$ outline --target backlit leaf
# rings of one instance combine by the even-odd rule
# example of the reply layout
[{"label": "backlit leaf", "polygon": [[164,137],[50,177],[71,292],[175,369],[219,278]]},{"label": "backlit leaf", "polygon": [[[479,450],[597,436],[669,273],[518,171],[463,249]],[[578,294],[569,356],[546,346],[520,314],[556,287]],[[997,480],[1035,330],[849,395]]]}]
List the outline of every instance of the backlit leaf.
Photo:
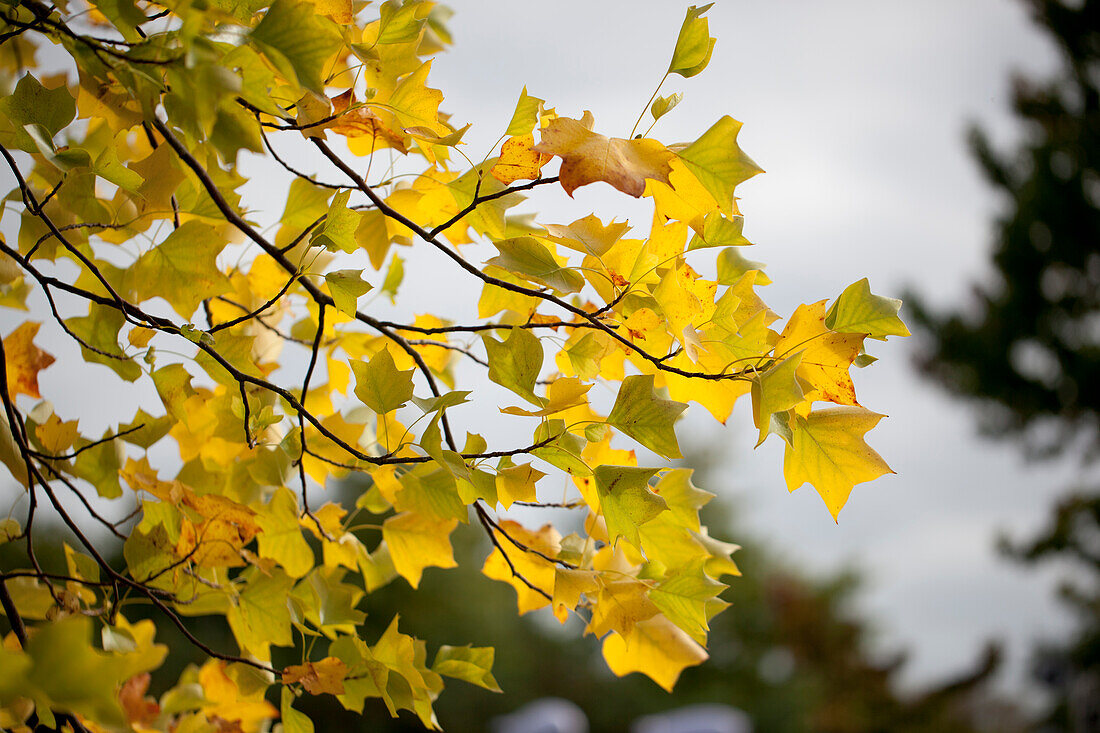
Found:
[{"label": "backlit leaf", "polygon": [[457,519],[439,520],[415,513],[407,512],[388,518],[383,525],[383,536],[389,549],[395,569],[414,588],[418,587],[424,568],[437,567],[445,568],[456,567],[449,537],[458,523]]},{"label": "backlit leaf", "polygon": [[594,476],[602,513],[606,521],[609,537],[613,543],[620,536],[635,545],[639,545],[638,527],[669,508],[665,500],[651,490],[648,483],[659,469],[601,465],[595,469]]},{"label": "backlit leaf", "polygon": [[411,399],[413,392],[412,376],[413,370],[398,370],[388,349],[383,348],[367,362],[353,361],[351,365],[356,378],[355,395],[366,405],[380,415],[396,410]]},{"label": "backlit leaf", "polygon": [[679,458],[681,454],[674,430],[675,419],[687,408],[686,404],[660,398],[654,392],[652,375],[629,376],[623,380],[611,412],[607,418],[608,423],[660,455],[669,458]]},{"label": "backlit leaf", "polygon": [[571,195],[576,188],[596,182],[602,181],[631,196],[640,197],[644,191],[646,178],[668,183],[668,176],[671,170],[670,163],[674,156],[665,146],[652,139],[631,139],[611,138],[592,132],[593,118],[587,111],[582,119],[557,118],[541,131],[541,142],[533,149],[537,152],[560,156],[562,161],[559,175],[563,189]]},{"label": "backlit leaf", "polygon": [[683,669],[700,664],[709,657],[704,649],[685,632],[663,616],[656,617],[637,623],[629,634],[612,633],[603,641],[603,655],[611,671],[620,677],[633,672],[643,672],[670,693]]},{"label": "backlit leaf", "polygon": [[884,474],[893,472],[882,458],[866,444],[863,435],[876,425],[883,416],[859,407],[836,407],[810,413],[806,419],[796,415],[792,443],[787,446],[784,461],[784,475],[790,492],[809,482],[818,491],[835,520],[846,502],[854,485],[875,479]]},{"label": "backlit leaf", "polygon": [[826,328],[843,333],[864,333],[873,338],[885,340],[888,335],[909,336],[910,332],[897,315],[902,301],[871,294],[868,279],[865,278],[848,286],[827,312],[825,322]]},{"label": "backlit leaf", "polygon": [[738,147],[736,139],[742,123],[728,116],[724,116],[692,144],[677,153],[688,169],[714,197],[723,213],[729,216],[734,216],[734,190],[737,185],[763,171]]},{"label": "backlit leaf", "polygon": [[668,71],[670,73],[676,73],[684,77],[692,77],[703,71],[709,62],[716,39],[709,36],[708,19],[703,17],[714,3],[709,3],[701,7],[693,6],[689,7],[680,31]]},{"label": "backlit leaf", "polygon": [[495,653],[493,647],[455,647],[444,645],[439,648],[431,669],[436,673],[465,681],[495,692],[502,692],[491,672]]}]

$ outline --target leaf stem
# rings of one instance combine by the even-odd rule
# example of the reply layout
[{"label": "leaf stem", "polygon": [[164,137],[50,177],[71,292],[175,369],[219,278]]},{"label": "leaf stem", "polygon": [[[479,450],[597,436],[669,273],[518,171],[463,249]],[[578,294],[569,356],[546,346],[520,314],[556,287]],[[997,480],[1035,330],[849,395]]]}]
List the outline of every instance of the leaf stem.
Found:
[{"label": "leaf stem", "polygon": [[636,131],[642,119],[659,92],[664,82],[669,77],[669,72],[666,72],[652,94],[650,98],[644,106],[629,134],[627,138],[633,138]]}]

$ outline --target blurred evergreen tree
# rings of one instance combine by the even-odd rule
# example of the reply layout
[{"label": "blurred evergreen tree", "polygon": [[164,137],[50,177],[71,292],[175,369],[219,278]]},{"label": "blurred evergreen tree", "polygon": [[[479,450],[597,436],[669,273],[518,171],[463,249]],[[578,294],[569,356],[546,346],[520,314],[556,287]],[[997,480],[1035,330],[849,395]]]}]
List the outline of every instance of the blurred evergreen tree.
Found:
[{"label": "blurred evergreen tree", "polygon": [[[1060,50],[1064,66],[1054,78],[1041,81],[1016,78],[1013,107],[1026,135],[1020,147],[1006,154],[997,153],[981,129],[971,132],[971,146],[985,176],[1008,204],[997,222],[993,254],[994,278],[975,288],[975,304],[953,313],[935,314],[912,295],[914,319],[924,336],[920,365],[925,372],[956,394],[977,400],[986,429],[996,435],[1017,437],[1032,455],[1054,455],[1083,449],[1088,461],[1100,458],[1100,1],[1025,0],[1034,18]],[[1082,622],[1075,638],[1063,644],[1044,647],[1036,656],[1036,677],[1055,692],[1055,703],[1043,729],[1100,731],[1100,553],[1095,549],[1100,526],[1100,487],[1085,485],[1055,507],[1049,527],[1028,544],[1005,547],[1019,560],[1069,559],[1085,569],[1086,581],[1066,588],[1064,595],[1080,613]]]}]

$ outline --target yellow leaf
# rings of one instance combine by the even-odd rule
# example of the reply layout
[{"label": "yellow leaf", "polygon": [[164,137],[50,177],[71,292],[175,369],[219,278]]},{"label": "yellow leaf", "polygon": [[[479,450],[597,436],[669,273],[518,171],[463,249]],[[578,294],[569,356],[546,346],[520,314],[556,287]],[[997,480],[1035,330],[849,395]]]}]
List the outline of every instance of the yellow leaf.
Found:
[{"label": "yellow leaf", "polygon": [[[495,532],[499,547],[494,549],[485,562],[482,571],[486,577],[508,583],[516,589],[518,611],[522,615],[550,604],[555,580],[555,566],[533,553],[520,550],[499,532]],[[544,525],[538,532],[532,532],[511,519],[499,522],[502,532],[526,547],[536,550],[550,557],[556,557],[560,550],[560,536],[551,524]],[[507,554],[506,560],[500,548]]]},{"label": "yellow leaf", "polygon": [[226,674],[224,661],[211,659],[204,664],[198,675],[198,681],[207,704],[202,707],[207,719],[212,721],[219,719],[225,723],[239,722],[239,729],[247,733],[258,731],[263,721],[278,717],[278,710],[264,699],[261,690],[259,695],[242,693],[237,683]]},{"label": "yellow leaf", "polygon": [[613,220],[605,226],[593,213],[566,225],[546,225],[547,239],[572,249],[600,258],[617,243],[630,228],[629,222],[618,223]]},{"label": "yellow leaf", "polygon": [[547,474],[534,468],[529,463],[516,466],[509,466],[498,469],[495,483],[500,503],[506,510],[516,501],[525,501],[529,502],[537,500],[536,489],[536,482]]},{"label": "yellow leaf", "polygon": [[671,692],[683,669],[700,664],[708,658],[706,651],[682,630],[662,615],[637,623],[628,635],[612,633],[603,642],[603,655],[611,671],[619,677],[633,672],[640,672],[647,675],[667,691]]},{"label": "yellow leaf", "polygon": [[502,146],[500,157],[490,170],[491,175],[503,184],[508,185],[518,180],[531,180],[539,178],[543,166],[550,160],[551,156],[544,153],[535,152],[533,134],[526,134],[509,138]]},{"label": "yellow leaf", "polygon": [[48,453],[56,455],[62,453],[72,446],[78,435],[77,420],[62,422],[56,414],[51,414],[46,422],[36,427],[36,435]]},{"label": "yellow leaf", "polygon": [[289,665],[283,671],[281,680],[283,684],[301,683],[308,692],[315,695],[324,694],[341,695],[345,692],[343,682],[348,673],[348,666],[339,659],[330,656],[316,662],[307,662],[301,665]]},{"label": "yellow leaf", "polygon": [[793,491],[808,482],[818,491],[835,520],[847,500],[854,485],[872,480],[884,474],[893,472],[883,459],[865,443],[863,435],[876,425],[883,416],[860,407],[837,407],[813,412],[807,417],[795,416],[792,441],[785,451],[784,474],[788,489]]},{"label": "yellow leaf", "polygon": [[592,132],[593,118],[587,111],[581,120],[557,117],[541,132],[541,143],[534,148],[536,152],[556,155],[562,158],[559,176],[563,187],[570,197],[576,188],[602,180],[630,196],[639,197],[644,193],[646,179],[653,179],[667,183],[671,169],[670,162],[675,156],[663,144],[651,139],[628,139],[611,138]]},{"label": "yellow leaf", "polygon": [[576,377],[562,377],[552,382],[548,388],[544,409],[532,411],[516,407],[500,408],[502,413],[515,415],[544,417],[588,403],[586,395],[593,385],[586,384]]},{"label": "yellow leaf", "polygon": [[654,291],[653,296],[661,306],[662,312],[668,324],[668,330],[683,341],[682,333],[686,327],[698,325],[709,319],[715,308],[714,299],[717,289],[717,282],[702,279],[688,264],[684,263],[680,266],[669,270]]},{"label": "yellow leaf", "polygon": [[[701,405],[718,421],[725,424],[731,414],[737,400],[750,392],[751,386],[748,381],[739,379],[707,380],[684,376],[667,371],[663,376],[671,399],[683,402],[693,401]],[[688,371],[699,370],[718,374],[732,359],[721,353],[716,353],[714,344],[708,344],[710,351],[701,358],[699,364],[692,364],[686,353],[682,352],[667,361],[668,365]]]},{"label": "yellow leaf", "polygon": [[261,530],[258,537],[258,546],[260,555],[277,561],[291,578],[298,578],[305,576],[314,567],[314,556],[312,550],[302,534],[302,528],[299,522],[298,504],[294,495],[289,489],[282,487],[276,491],[271,501],[262,513],[258,515],[258,524]]},{"label": "yellow leaf", "polygon": [[383,537],[388,547],[396,570],[414,589],[418,587],[423,571],[426,567],[456,568],[449,536],[458,524],[458,519],[438,519],[411,512],[405,512],[389,518],[383,524]]},{"label": "yellow leaf", "polygon": [[654,198],[655,213],[662,221],[675,220],[683,222],[702,236],[705,224],[704,218],[713,212],[719,211],[719,206],[714,197],[687,168],[680,159],[676,158],[671,163],[671,172],[666,183],[652,179],[646,182],[645,195]]},{"label": "yellow leaf", "polygon": [[849,373],[850,366],[858,355],[865,335],[856,333],[836,334],[825,326],[826,299],[813,304],[799,306],[788,322],[775,346],[776,358],[786,358],[796,353],[802,352],[802,358],[796,374],[814,388],[804,396],[807,401],[823,400],[845,405],[857,405],[854,386]]},{"label": "yellow leaf", "polygon": [[50,366],[55,360],[53,356],[35,346],[33,340],[42,324],[34,322],[27,321],[10,333],[3,341],[6,363],[8,393],[13,399],[19,394],[25,394],[37,399],[41,398],[37,378],[38,372]]},{"label": "yellow leaf", "polygon": [[314,6],[317,12],[329,17],[338,24],[351,24],[354,20],[354,14],[351,0],[314,0]]},{"label": "yellow leaf", "polygon": [[553,595],[554,614],[563,625],[566,621],[570,613],[576,608],[582,594],[592,593],[598,589],[597,572],[590,570],[556,567]]},{"label": "yellow leaf", "polygon": [[[592,609],[592,615],[585,632],[601,637],[612,631],[629,635],[637,624],[653,617],[659,613],[659,608],[648,598],[649,585],[634,578],[624,577],[616,578],[617,574],[609,573],[604,578]],[[615,579],[608,581],[607,576]]]}]

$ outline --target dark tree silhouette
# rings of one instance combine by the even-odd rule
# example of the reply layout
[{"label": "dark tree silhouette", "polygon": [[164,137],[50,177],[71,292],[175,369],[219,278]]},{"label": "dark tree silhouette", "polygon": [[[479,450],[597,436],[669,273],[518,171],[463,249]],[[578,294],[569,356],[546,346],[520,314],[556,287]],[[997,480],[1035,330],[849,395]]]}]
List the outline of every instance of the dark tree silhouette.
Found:
[{"label": "dark tree silhouette", "polygon": [[[973,153],[991,185],[1004,196],[1006,207],[996,224],[993,256],[994,278],[976,287],[974,305],[948,314],[933,314],[918,297],[910,295],[915,321],[923,336],[922,369],[954,393],[977,401],[985,429],[998,436],[1018,438],[1033,455],[1046,456],[1082,450],[1087,462],[1100,458],[1100,1],[1026,0],[1038,25],[1058,44],[1064,64],[1054,79],[1014,79],[1014,110],[1025,131],[1024,143],[1008,153],[996,152],[981,129],[970,133]],[[1035,676],[1054,691],[1054,704],[1043,729],[1100,730],[1100,618],[1100,557],[1095,544],[1100,527],[1100,486],[1078,486],[1054,508],[1049,526],[1031,541],[1017,546],[1005,542],[1009,554],[1028,563],[1057,557],[1082,567],[1083,581],[1066,584],[1062,595],[1080,614],[1082,622],[1073,639],[1041,648],[1036,655]]]}]

